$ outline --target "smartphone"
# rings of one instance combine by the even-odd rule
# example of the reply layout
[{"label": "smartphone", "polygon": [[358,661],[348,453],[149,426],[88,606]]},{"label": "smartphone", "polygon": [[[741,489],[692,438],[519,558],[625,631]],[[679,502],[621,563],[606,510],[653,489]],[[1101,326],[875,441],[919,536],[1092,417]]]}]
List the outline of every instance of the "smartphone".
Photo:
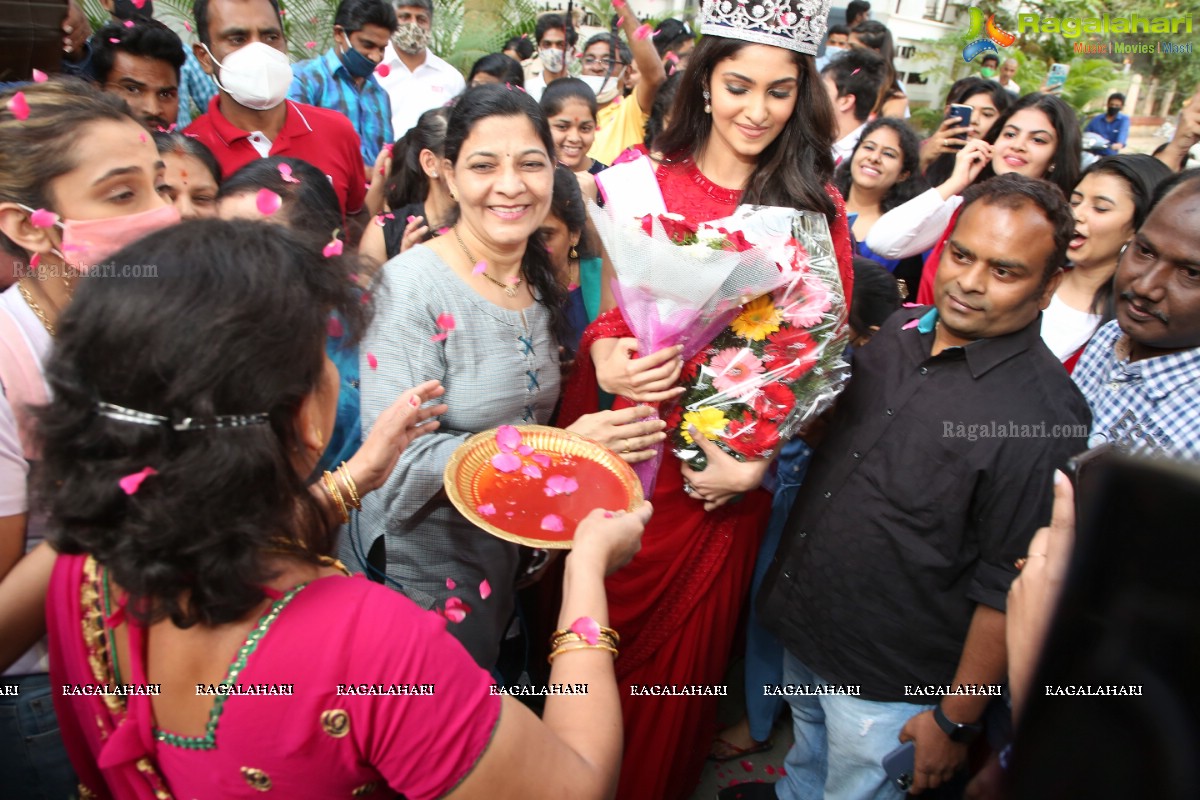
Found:
[{"label": "smartphone", "polygon": [[[972,106],[963,104],[952,104],[946,118],[957,118],[959,121],[958,127],[962,127],[969,126],[975,109]],[[968,133],[960,133],[952,137],[964,140],[968,138]]]},{"label": "smartphone", "polygon": [[911,741],[901,745],[883,757],[881,764],[890,782],[902,791],[907,792],[913,783],[915,768],[915,743]]},{"label": "smartphone", "polygon": [[1050,91],[1061,89],[1067,78],[1070,68],[1069,64],[1053,63],[1050,68],[1046,81],[1046,88]]}]

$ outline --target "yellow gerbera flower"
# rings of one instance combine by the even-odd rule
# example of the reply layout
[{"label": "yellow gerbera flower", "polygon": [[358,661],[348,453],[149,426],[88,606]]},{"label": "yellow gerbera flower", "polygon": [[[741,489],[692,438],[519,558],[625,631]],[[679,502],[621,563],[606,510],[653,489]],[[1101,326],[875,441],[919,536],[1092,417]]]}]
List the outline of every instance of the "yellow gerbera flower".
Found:
[{"label": "yellow gerbera flower", "polygon": [[733,321],[731,327],[736,334],[752,341],[762,341],[770,334],[779,330],[782,317],[780,310],[776,307],[770,294],[765,294],[747,304],[740,315]]},{"label": "yellow gerbera flower", "polygon": [[683,415],[682,434],[686,442],[690,444],[694,443],[688,429],[694,426],[706,439],[715,440],[724,432],[728,424],[728,420],[720,409],[709,407],[704,407],[698,410],[688,412]]}]

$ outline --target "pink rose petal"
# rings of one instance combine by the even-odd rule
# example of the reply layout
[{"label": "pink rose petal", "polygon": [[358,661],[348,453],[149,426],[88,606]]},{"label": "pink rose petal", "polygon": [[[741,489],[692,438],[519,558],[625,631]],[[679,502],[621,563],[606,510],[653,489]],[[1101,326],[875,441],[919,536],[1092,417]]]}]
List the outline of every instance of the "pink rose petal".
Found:
[{"label": "pink rose petal", "polygon": [[673,52],[668,51],[664,57],[664,61],[672,64],[676,64],[679,62],[679,58],[677,54]]},{"label": "pink rose petal", "polygon": [[502,452],[509,453],[513,452],[521,443],[521,436],[520,432],[516,427],[509,425],[503,425],[498,427],[496,437],[498,445]]},{"label": "pink rose petal", "polygon": [[908,308],[914,308],[923,307],[918,303],[903,303],[901,307]]},{"label": "pink rose petal", "polygon": [[477,506],[476,511],[482,516],[491,516],[497,514],[494,504],[490,503]]},{"label": "pink rose petal", "polygon": [[559,515],[553,514],[548,514],[541,520],[540,529],[551,532],[562,532],[564,529],[563,520]]},{"label": "pink rose petal", "polygon": [[515,286],[521,283],[521,278],[516,275],[508,276],[507,282],[512,285]]},{"label": "pink rose petal", "polygon": [[454,590],[456,587],[456,582],[451,578],[447,577],[445,583],[448,590]]},{"label": "pink rose petal", "polygon": [[299,184],[300,180],[294,177],[292,168],[289,164],[281,163],[278,167],[280,174],[284,181],[288,183]]},{"label": "pink rose petal", "polygon": [[30,111],[24,92],[17,91],[10,99],[7,104],[9,110],[17,120],[23,121],[29,118]]},{"label": "pink rose petal", "polygon": [[143,8],[147,0],[131,0],[134,6],[139,10]]},{"label": "pink rose petal", "polygon": [[439,328],[447,332],[455,330],[456,325],[454,316],[449,313],[441,313],[436,319],[436,323]]},{"label": "pink rose petal", "polygon": [[490,584],[485,578],[480,584],[479,588],[482,599],[486,599],[491,595],[492,591]]},{"label": "pink rose petal", "polygon": [[476,275],[483,274],[486,270],[488,266],[486,261],[481,260],[475,264],[472,273]]},{"label": "pink rose petal", "polygon": [[193,30],[191,24],[185,21],[183,24],[183,26],[187,32],[191,33]]},{"label": "pink rose petal", "polygon": [[614,9],[620,10],[627,7],[627,3],[623,0],[611,0],[611,3]]},{"label": "pink rose petal", "polygon": [[138,472],[127,475],[123,477],[119,480],[119,487],[128,495],[133,495],[138,491],[143,481],[149,476],[157,474],[157,470],[151,467],[146,467]]},{"label": "pink rose petal", "polygon": [[535,462],[544,467],[550,467],[552,460],[547,454],[535,453],[531,457]]},{"label": "pink rose petal", "polygon": [[36,270],[40,263],[41,257],[40,253],[33,253],[30,259],[29,264],[31,268]]},{"label": "pink rose petal", "polygon": [[310,49],[314,49],[318,44],[314,41],[308,41],[304,43],[305,48]]},{"label": "pink rose petal", "polygon": [[48,75],[44,72],[35,68],[32,71],[32,79],[34,83],[42,83],[48,81]]},{"label": "pink rose petal", "polygon": [[569,495],[578,490],[579,485],[576,479],[560,475],[553,475],[548,478],[546,482],[547,492],[556,495]]},{"label": "pink rose petal", "polygon": [[523,456],[531,456],[534,452],[532,447],[522,444],[517,449],[518,453]]},{"label": "pink rose petal", "polygon": [[118,38],[113,37],[109,37],[108,41],[111,43],[115,44],[119,44],[121,40]]},{"label": "pink rose petal", "polygon": [[439,236],[444,235],[450,232],[450,227],[442,227],[437,230],[436,233]]},{"label": "pink rose petal", "polygon": [[920,324],[920,318],[915,318],[902,326],[900,330],[907,330],[915,328]]},{"label": "pink rose petal", "polygon": [[133,28],[135,23],[131,20],[127,20],[123,23],[125,28]]},{"label": "pink rose petal", "polygon": [[340,239],[334,238],[322,248],[324,257],[328,258],[342,255],[344,247],[344,243]]},{"label": "pink rose petal", "polygon": [[448,334],[444,332],[430,336],[430,340],[433,342],[437,342],[445,340],[448,336]]},{"label": "pink rose petal", "polygon": [[600,631],[600,626],[592,617],[580,617],[574,621],[570,627],[571,631],[584,637],[587,642],[594,645],[598,642]]},{"label": "pink rose petal", "polygon": [[406,223],[409,224],[413,223],[413,222],[419,218],[415,215],[408,215],[406,218]]},{"label": "pink rose petal", "polygon": [[644,40],[650,37],[653,30],[649,24],[641,24],[636,30],[633,37],[638,40]]},{"label": "pink rose petal", "polygon": [[331,317],[327,323],[327,333],[330,337],[339,338],[344,335],[344,329],[340,320],[335,317]]},{"label": "pink rose petal", "polygon": [[375,71],[380,77],[387,77],[390,73],[390,67],[387,65],[382,63],[376,66]]},{"label": "pink rose petal", "polygon": [[617,17],[617,23],[618,27],[623,27],[625,18],[623,15]]},{"label": "pink rose petal", "polygon": [[281,196],[267,189],[264,188],[259,190],[256,196],[256,207],[259,212],[265,216],[270,216],[277,212],[281,206],[282,202]]},{"label": "pink rose petal", "polygon": [[386,218],[384,214],[380,214],[375,216],[375,223],[380,227],[384,227]]},{"label": "pink rose petal", "polygon": [[498,453],[492,457],[491,463],[494,468],[501,472],[507,473],[514,472],[521,468],[522,462],[519,456],[509,453]]},{"label": "pink rose petal", "polygon": [[542,473],[540,469],[537,465],[529,464],[531,465],[525,465],[522,469],[522,473],[532,478],[539,479],[542,477]]},{"label": "pink rose petal", "polygon": [[371,370],[377,369],[378,363],[376,356],[372,353],[368,353],[366,357],[368,365]]},{"label": "pink rose petal", "polygon": [[59,218],[57,214],[44,208],[39,208],[32,213],[30,217],[30,221],[33,226],[39,228],[48,228],[52,227],[58,222]]}]

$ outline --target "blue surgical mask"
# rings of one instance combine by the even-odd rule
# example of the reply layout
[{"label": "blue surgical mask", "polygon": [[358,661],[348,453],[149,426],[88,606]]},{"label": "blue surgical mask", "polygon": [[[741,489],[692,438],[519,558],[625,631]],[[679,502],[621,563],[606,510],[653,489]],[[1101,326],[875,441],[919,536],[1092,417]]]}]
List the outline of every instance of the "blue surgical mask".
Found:
[{"label": "blue surgical mask", "polygon": [[339,57],[343,65],[353,78],[365,78],[373,74],[377,65],[352,46],[339,53]]}]

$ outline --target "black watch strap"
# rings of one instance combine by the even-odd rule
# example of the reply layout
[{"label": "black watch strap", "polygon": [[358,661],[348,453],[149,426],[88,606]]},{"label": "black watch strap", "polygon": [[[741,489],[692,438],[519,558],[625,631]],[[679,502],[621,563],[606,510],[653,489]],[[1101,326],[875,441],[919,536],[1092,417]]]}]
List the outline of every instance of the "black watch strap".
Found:
[{"label": "black watch strap", "polygon": [[970,724],[956,723],[947,718],[939,703],[933,710],[934,719],[943,732],[953,741],[959,743],[969,743],[975,740],[983,730],[982,724],[978,723]]}]

